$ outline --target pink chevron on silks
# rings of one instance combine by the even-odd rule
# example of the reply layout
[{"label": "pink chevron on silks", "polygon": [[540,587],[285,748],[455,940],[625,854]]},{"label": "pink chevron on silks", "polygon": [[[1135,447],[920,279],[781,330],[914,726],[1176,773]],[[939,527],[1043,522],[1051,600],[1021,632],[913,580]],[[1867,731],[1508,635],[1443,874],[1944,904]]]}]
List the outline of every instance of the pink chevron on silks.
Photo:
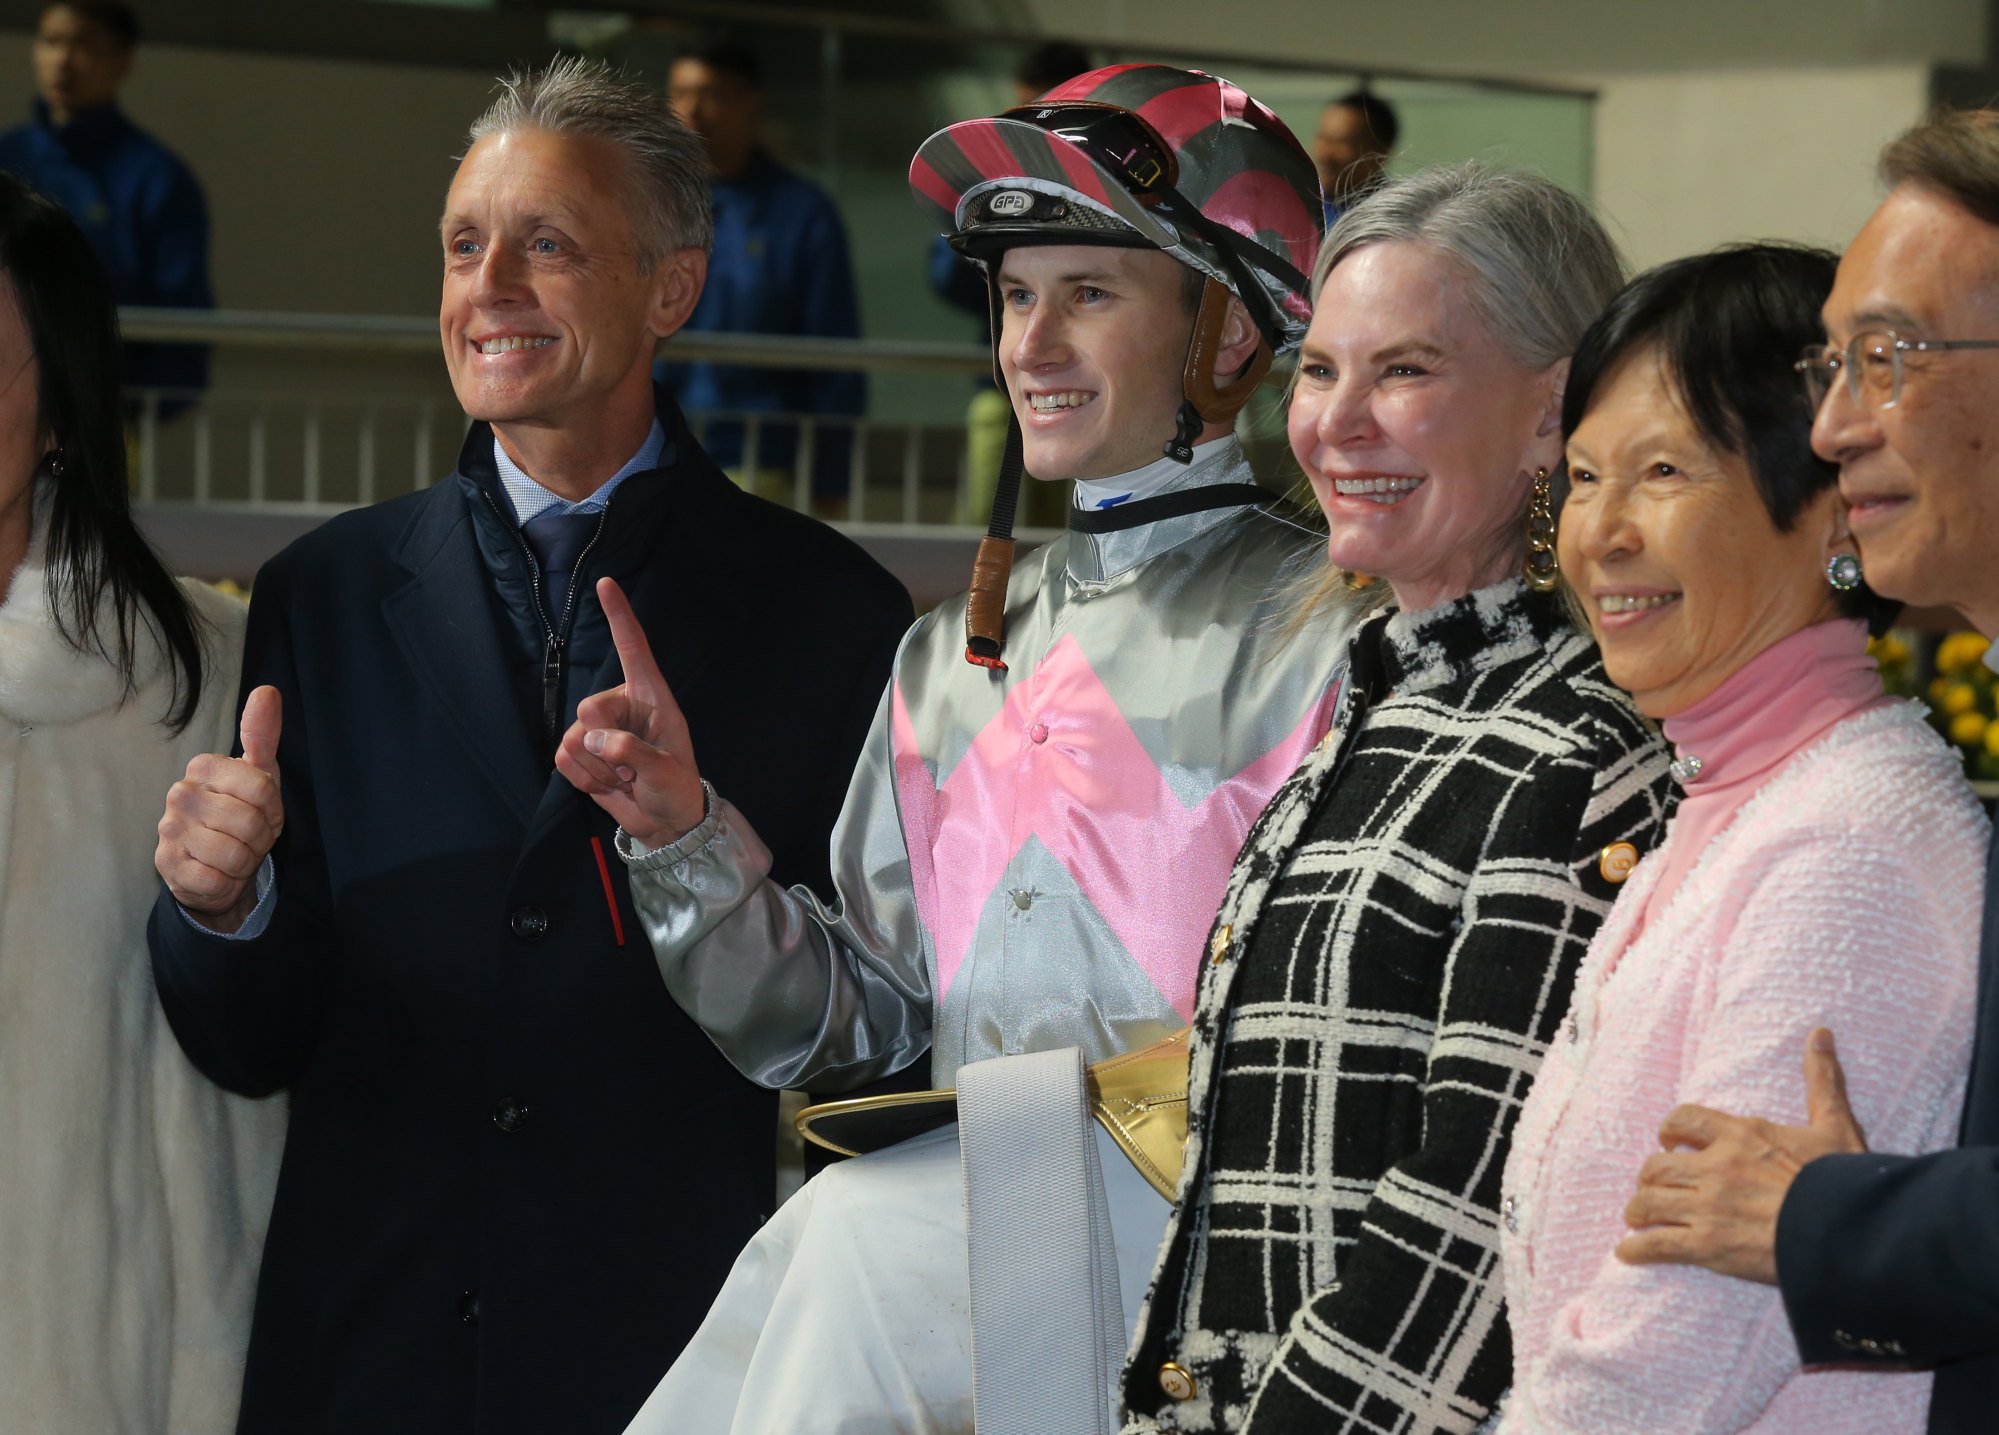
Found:
[{"label": "pink chevron on silks", "polygon": [[1238,850],[1256,816],[1328,725],[1338,686],[1334,684],[1273,749],[1224,781],[1191,809],[1174,793],[1072,636],[1064,636],[1024,682],[1018,682],[940,788],[931,776],[899,684],[893,690],[891,722],[895,777],[918,911],[938,957],[938,997],[948,990],[971,948],[982,912],[1014,856],[1032,837],[1061,863],[1137,964],[1183,1019],[1191,1020],[1203,945]]}]

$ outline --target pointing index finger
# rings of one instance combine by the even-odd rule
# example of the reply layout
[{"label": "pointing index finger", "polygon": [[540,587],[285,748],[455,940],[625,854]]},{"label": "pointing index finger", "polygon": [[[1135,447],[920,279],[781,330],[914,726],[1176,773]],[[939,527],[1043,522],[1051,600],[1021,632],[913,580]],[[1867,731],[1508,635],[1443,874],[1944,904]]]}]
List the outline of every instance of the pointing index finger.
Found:
[{"label": "pointing index finger", "polygon": [[598,580],[597,591],[627,683],[648,685],[656,690],[664,688],[664,682],[646,636],[628,600],[615,580],[606,576]]}]

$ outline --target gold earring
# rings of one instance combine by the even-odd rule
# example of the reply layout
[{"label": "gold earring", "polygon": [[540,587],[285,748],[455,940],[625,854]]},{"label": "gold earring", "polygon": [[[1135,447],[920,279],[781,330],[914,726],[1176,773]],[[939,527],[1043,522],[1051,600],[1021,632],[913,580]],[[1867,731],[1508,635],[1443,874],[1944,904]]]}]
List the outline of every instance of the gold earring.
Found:
[{"label": "gold earring", "polygon": [[1528,552],[1524,565],[1524,579],[1529,588],[1538,593],[1552,592],[1558,587],[1560,575],[1555,547],[1556,527],[1552,514],[1552,485],[1548,468],[1540,467],[1535,470],[1527,523]]}]

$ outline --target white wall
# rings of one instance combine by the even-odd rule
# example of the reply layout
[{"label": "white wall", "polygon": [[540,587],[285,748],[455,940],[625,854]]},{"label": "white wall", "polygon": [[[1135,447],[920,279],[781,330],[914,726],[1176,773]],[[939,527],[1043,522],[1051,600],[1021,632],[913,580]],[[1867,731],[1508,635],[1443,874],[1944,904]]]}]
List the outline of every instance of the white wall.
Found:
[{"label": "white wall", "polygon": [[[438,268],[434,223],[465,126],[487,99],[490,79],[470,71],[317,60],[162,45],[146,47],[125,98],[131,113],[186,157],[206,184],[214,223],[214,270],[226,307],[417,314],[434,309]],[[1636,263],[1649,263],[1735,238],[1777,236],[1842,245],[1873,205],[1872,158],[1885,140],[1920,116],[1927,99],[1927,64],[1914,61],[1846,68],[1587,69],[1578,63],[1551,77],[1600,90],[1588,184]],[[1499,41],[1489,12],[1530,13],[1567,38],[1552,51],[1576,57],[1613,50],[1606,20],[1570,21],[1614,10],[1637,38],[1659,40],[1655,10],[1670,10],[1713,51],[1754,26],[1719,24],[1725,11],[1769,15],[1795,9],[1787,0],[1682,0],[1672,7],[1537,0],[1533,6],[1433,0],[1426,4],[1333,10],[1344,42],[1378,47],[1403,62],[1441,66],[1471,60],[1461,49]],[[1903,50],[1982,40],[1982,7],[1953,0],[1891,5],[1820,0],[1827,34],[1855,44],[1884,28],[1854,19],[1895,12]],[[30,96],[27,35],[0,32],[0,120],[25,113]],[[1270,48],[1292,33],[1305,6],[1289,0],[1264,0],[1257,30],[1227,35],[1230,44]],[[865,239],[895,249],[897,265],[921,263],[921,238],[897,206]],[[1066,0],[1065,17],[1076,23],[1116,18],[1117,0]],[[1687,34],[1658,54],[1661,66],[1689,54],[1696,41]],[[1542,156],[1537,163],[1570,183],[1584,179]],[[967,327],[940,315],[931,325],[944,337]],[[1499,46],[1481,66],[1496,70],[1508,57]],[[1177,0],[1153,0],[1163,12],[1193,9]],[[1416,44],[1411,35],[1433,32],[1438,43]],[[1535,154],[1499,157],[1536,164]]]},{"label": "white wall", "polygon": [[[1597,90],[1593,154],[1573,167],[1561,138],[1559,104],[1545,117],[1515,115],[1499,94],[1467,95],[1465,117],[1427,144],[1414,124],[1404,164],[1477,155],[1540,169],[1569,184],[1586,185],[1635,264],[1647,265],[1733,240],[1776,237],[1842,247],[1879,199],[1871,171],[1881,144],[1922,117],[1933,67],[1982,67],[1991,41],[1987,0],[1412,0],[1399,4],[1266,0],[1234,7],[1207,0],[950,0],[954,17],[966,24],[992,23],[1003,10],[1023,12],[1042,30],[1094,40],[1139,57],[1150,47],[1283,55],[1353,76],[1371,65],[1557,82]],[[1285,114],[1295,124],[1310,122],[1312,106],[1302,90]],[[1265,82],[1284,95],[1310,77],[1295,75]]]},{"label": "white wall", "polygon": [[[1598,0],[1536,0],[1530,4],[1437,0],[1391,7],[1327,7],[1322,0],[1259,0],[1254,26],[1223,26],[1183,0],[1127,0],[1075,0],[1014,0],[1063,30],[1118,24],[1190,44],[1209,27],[1229,46],[1271,50],[1311,36],[1321,48],[1427,66],[1496,69],[1555,54],[1575,62],[1544,77],[1599,89],[1593,152],[1585,169],[1575,146],[1488,143],[1481,96],[1469,95],[1446,147],[1541,167],[1568,183],[1587,184],[1635,264],[1645,265],[1734,239],[1775,236],[1843,246],[1877,200],[1871,164],[1881,144],[1923,111],[1929,64],[1984,44],[1983,7],[1965,0],[1890,4],[1867,0],[1680,0],[1673,6],[1603,4]],[[434,223],[466,124],[485,102],[491,80],[476,71],[306,59],[161,44],[146,47],[125,98],[131,112],[186,157],[206,183],[214,222],[214,268],[223,305],[242,308],[417,314],[435,312],[438,264]],[[845,191],[865,274],[872,333],[967,337],[972,324],[943,310],[915,285],[926,241],[903,196],[898,171],[850,178]],[[1809,51],[1878,43],[1885,53],[1924,51],[1924,57],[1859,66],[1803,68],[1779,58],[1759,67],[1686,68],[1688,59],[1736,53],[1788,16],[1782,43]],[[221,361],[284,387],[370,388],[380,379],[336,362],[286,358],[278,369],[236,352]],[[30,96],[27,35],[0,32],[0,122],[25,113]],[[954,380],[878,393],[881,412],[955,412],[966,386]],[[440,365],[417,360],[396,365],[411,384],[443,393]],[[1292,74],[1294,121],[1310,123],[1317,81]],[[1610,65],[1650,46],[1658,67],[1646,71]],[[862,88],[848,103],[890,105],[889,97]],[[1824,22],[1815,29],[1799,22],[1808,8]]]},{"label": "white wall", "polygon": [[1880,199],[1872,168],[1881,145],[1920,118],[1928,105],[1928,71],[1920,65],[1862,69],[1777,69],[1600,76],[1592,196],[1635,266],[1641,267],[1738,239],[1781,238],[1843,248]]},{"label": "white wall", "polygon": [[1775,65],[1829,66],[1896,62],[1974,64],[1984,60],[1988,39],[1987,0],[1400,0],[1255,0],[1238,6],[1209,0],[948,0],[946,7],[961,24],[988,24],[1011,12],[1024,12],[1035,30],[1116,44],[1287,56],[1334,65],[1373,65],[1489,75],[1510,75]]}]

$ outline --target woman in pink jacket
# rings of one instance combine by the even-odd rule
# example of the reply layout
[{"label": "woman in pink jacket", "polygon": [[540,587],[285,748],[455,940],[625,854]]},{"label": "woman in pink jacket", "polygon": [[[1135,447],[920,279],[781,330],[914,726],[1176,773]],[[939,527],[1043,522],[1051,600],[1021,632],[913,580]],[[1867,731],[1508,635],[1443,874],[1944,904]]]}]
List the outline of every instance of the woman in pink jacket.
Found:
[{"label": "woman in pink jacket", "polygon": [[[1681,1266],[1625,1266],[1615,1258],[1626,1198],[1668,1112],[1687,1101],[1802,1120],[1798,1061],[1812,1027],[1834,1027],[1872,1148],[1915,1153],[1952,1144],[1969,1056],[1981,877],[1989,829],[1955,761],[1911,704],[1886,697],[1864,640],[1894,612],[1865,588],[1830,467],[1810,451],[1811,406],[1791,361],[1823,333],[1818,313],[1835,273],[1830,253],[1753,245],[1674,262],[1634,280],[1583,339],[1564,400],[1572,491],[1559,526],[1560,565],[1601,646],[1607,673],[1665,728],[1685,794],[1666,843],[1636,867],[1585,959],[1568,1020],[1526,1103],[1505,1174],[1503,1256],[1514,1351],[1514,1384],[1494,1428],[1503,1435],[1679,1435],[1740,1431],[1878,1435],[1923,1429],[1930,1387],[1927,1374],[1802,1369],[1776,1290]],[[1606,848],[1606,873],[1630,855]]]}]

